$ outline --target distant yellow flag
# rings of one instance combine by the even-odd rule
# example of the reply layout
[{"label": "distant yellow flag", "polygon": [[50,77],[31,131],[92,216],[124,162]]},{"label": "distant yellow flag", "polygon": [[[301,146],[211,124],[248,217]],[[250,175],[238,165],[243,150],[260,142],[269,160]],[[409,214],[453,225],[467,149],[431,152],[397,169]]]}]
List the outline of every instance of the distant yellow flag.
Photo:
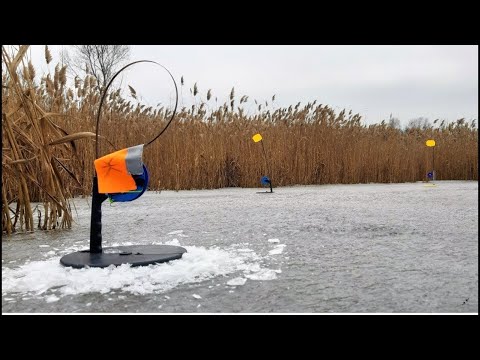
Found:
[{"label": "distant yellow flag", "polygon": [[254,142],[258,142],[262,140],[262,136],[258,133],[256,134],[252,137],[252,138]]},{"label": "distant yellow flag", "polygon": [[436,143],[435,144],[435,140],[427,140],[426,142],[426,146],[430,147],[434,147]]}]

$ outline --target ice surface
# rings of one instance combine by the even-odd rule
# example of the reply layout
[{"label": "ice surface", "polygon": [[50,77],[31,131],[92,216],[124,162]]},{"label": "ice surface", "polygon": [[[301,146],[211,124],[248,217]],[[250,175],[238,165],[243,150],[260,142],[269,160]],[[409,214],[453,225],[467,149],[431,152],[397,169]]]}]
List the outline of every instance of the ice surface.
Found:
[{"label": "ice surface", "polygon": [[[2,242],[2,312],[156,312],[160,301],[165,312],[478,312],[478,181],[437,181],[436,187],[425,187],[423,183],[300,186],[275,188],[275,193],[267,196],[256,194],[256,189],[233,188],[210,190],[147,192],[134,202],[102,206],[102,231],[104,246],[127,245],[171,244],[185,247],[189,251],[179,260],[147,267],[131,268],[127,265],[104,269],[69,269],[59,265],[59,258],[67,253],[88,248],[91,210],[89,199],[75,199],[74,226],[70,231],[39,231],[23,234],[18,232]],[[192,292],[208,298],[198,310]],[[248,279],[244,286],[225,284],[237,278]],[[238,286],[230,297],[231,286]]]}]

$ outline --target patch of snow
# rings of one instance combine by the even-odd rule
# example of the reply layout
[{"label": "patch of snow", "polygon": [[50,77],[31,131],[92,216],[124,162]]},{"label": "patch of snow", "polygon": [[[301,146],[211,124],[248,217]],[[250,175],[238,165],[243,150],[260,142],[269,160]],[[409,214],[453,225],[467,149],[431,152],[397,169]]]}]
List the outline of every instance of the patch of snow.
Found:
[{"label": "patch of snow", "polygon": [[269,255],[277,255],[282,253],[286,245],[284,244],[278,244],[280,245],[276,245],[274,249],[269,251]]},{"label": "patch of snow", "polygon": [[238,277],[227,282],[227,285],[234,286],[240,286],[245,284],[247,280],[246,278]]}]

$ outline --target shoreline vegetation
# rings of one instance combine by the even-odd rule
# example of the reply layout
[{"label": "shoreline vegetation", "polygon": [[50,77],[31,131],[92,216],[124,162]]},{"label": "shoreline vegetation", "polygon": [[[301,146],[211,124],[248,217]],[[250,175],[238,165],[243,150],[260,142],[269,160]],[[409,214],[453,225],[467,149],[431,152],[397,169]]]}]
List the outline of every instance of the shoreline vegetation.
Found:
[{"label": "shoreline vegetation", "polygon": [[[435,171],[437,180],[478,180],[478,131],[476,120],[447,122],[443,120],[413,122],[403,130],[392,118],[373,125],[364,125],[360,115],[346,110],[336,112],[329,106],[316,101],[303,105],[299,103],[285,108],[275,108],[271,102],[259,103],[254,100],[257,111],[253,114],[246,113],[245,104],[253,101],[246,95],[238,97],[232,88],[228,102],[217,106],[209,89],[202,101],[196,83],[192,92],[196,105],[180,108],[166,135],[147,148],[143,158],[151,176],[148,190],[212,189],[226,187],[260,187],[258,179],[267,174],[275,186],[327,184],[390,183],[425,181],[427,172],[432,170],[432,152],[424,143],[429,139],[435,139]],[[40,76],[26,56],[28,46],[22,45],[12,54],[2,47],[2,234],[39,229],[71,228],[72,220],[69,198],[80,195],[90,196],[94,168],[96,115],[102,90],[92,75],[73,78],[71,86],[67,85],[67,67],[57,63],[53,72]],[[106,98],[99,130],[101,155],[148,141],[167,123],[173,109],[143,105],[137,98],[135,89],[129,87],[129,96],[122,95],[120,89],[114,89]],[[251,138],[256,133],[262,133],[271,173],[266,174],[262,154]],[[41,202],[44,208],[42,219],[34,224],[31,202]],[[46,48],[46,62],[50,63],[53,59]]]}]

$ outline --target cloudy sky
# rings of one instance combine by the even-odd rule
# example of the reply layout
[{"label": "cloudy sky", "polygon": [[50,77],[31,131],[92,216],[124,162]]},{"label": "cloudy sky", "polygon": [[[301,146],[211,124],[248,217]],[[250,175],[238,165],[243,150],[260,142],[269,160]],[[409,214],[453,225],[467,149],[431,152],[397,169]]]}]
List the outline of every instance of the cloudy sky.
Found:
[{"label": "cloudy sky", "polygon": [[[312,101],[329,105],[338,111],[345,108],[361,115],[367,124],[376,123],[389,118],[390,114],[400,119],[404,126],[410,119],[421,117],[446,119],[452,121],[462,117],[468,119],[478,118],[478,46],[452,46],[356,45],[349,46],[317,45],[287,45],[283,46],[259,45],[252,46],[240,45],[189,45],[133,45],[130,60],[148,59],[161,63],[171,71],[178,83],[183,75],[185,83],[182,92],[182,103],[189,106],[193,100],[189,90],[196,82],[201,98],[205,100],[207,90],[211,88],[214,102],[216,97],[219,104],[223,104],[227,99],[233,86],[238,100],[243,95],[248,95],[250,105],[255,100],[277,108]],[[147,64],[135,66],[122,81],[132,86],[151,105],[170,102],[173,86],[166,73]],[[40,73],[48,70],[44,57],[44,46],[32,46],[29,53],[35,66]],[[68,46],[49,45],[54,57],[50,67],[60,60],[58,55],[61,48],[68,50]],[[275,94],[275,103],[271,105],[271,98]]]}]

